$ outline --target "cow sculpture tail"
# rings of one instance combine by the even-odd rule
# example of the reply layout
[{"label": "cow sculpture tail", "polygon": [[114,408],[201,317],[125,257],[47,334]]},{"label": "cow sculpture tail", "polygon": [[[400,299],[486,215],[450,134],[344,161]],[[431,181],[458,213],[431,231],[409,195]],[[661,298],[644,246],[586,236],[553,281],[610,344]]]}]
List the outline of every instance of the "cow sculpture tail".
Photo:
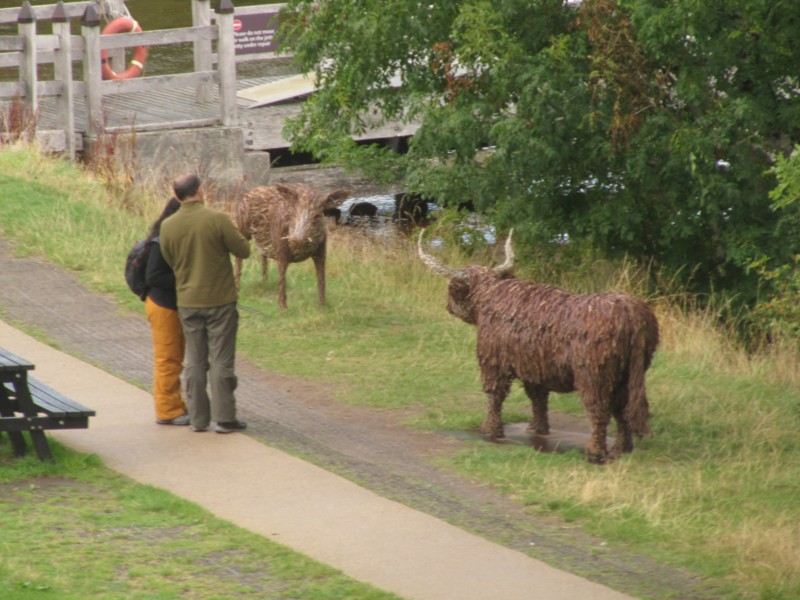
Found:
[{"label": "cow sculpture tail", "polygon": [[633,335],[630,359],[628,382],[628,400],[625,410],[626,416],[633,434],[640,438],[650,435],[649,421],[649,406],[646,393],[645,380],[645,375],[658,344],[658,325],[655,317],[648,307],[642,305],[643,311],[636,310],[632,320],[636,325]]}]

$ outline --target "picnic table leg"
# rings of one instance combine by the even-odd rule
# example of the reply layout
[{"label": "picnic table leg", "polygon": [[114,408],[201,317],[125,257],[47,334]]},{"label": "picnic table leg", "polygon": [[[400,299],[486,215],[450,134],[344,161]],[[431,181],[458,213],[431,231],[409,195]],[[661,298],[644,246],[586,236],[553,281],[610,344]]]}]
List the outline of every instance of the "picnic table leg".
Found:
[{"label": "picnic table leg", "polygon": [[9,432],[8,434],[11,441],[15,456],[20,457],[25,455],[27,451],[27,447],[22,432]]},{"label": "picnic table leg", "polygon": [[[32,397],[28,383],[26,378],[23,382],[18,382],[15,386],[16,395],[19,406],[24,414],[29,417],[35,417],[37,413]],[[44,430],[40,429],[31,429],[29,432],[32,443],[40,460],[52,460],[52,454]]]},{"label": "picnic table leg", "polygon": [[27,447],[24,438],[21,432],[8,432],[9,437],[11,441],[15,456],[20,457],[26,455]]},{"label": "picnic table leg", "polygon": [[[15,456],[19,457],[25,455],[27,448],[22,432],[6,432],[11,442],[14,453]],[[10,407],[11,403],[7,396],[8,391],[4,384],[0,384],[0,416],[5,417],[14,417],[15,415],[14,410]]]},{"label": "picnic table leg", "polygon": [[53,457],[44,430],[31,430],[30,432],[32,443],[40,460],[53,460]]}]

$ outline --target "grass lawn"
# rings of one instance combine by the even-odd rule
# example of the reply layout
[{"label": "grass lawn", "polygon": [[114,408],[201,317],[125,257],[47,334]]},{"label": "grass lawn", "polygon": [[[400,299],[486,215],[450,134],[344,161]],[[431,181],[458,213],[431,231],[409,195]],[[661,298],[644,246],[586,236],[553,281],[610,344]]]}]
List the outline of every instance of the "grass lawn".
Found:
[{"label": "grass lawn", "polygon": [[51,438],[55,462],[40,462],[36,457],[14,458],[7,437],[0,446],[0,599],[11,600],[34,598],[57,598],[61,600],[110,599],[208,599],[250,598],[282,600],[287,598],[387,600],[398,597],[372,588],[272,541],[222,521],[196,505],[153,487],[138,484],[105,468],[96,457],[72,452]]},{"label": "grass lawn", "polygon": [[[654,298],[663,339],[647,378],[654,436],[636,443],[636,451],[605,467],[590,466],[579,453],[540,454],[521,447],[474,444],[452,460],[448,467],[500,489],[534,511],[554,515],[607,539],[688,569],[728,588],[726,599],[747,598],[786,600],[800,598],[800,409],[800,376],[796,343],[748,355],[716,324],[713,314],[679,306],[669,298]],[[289,266],[287,311],[278,311],[275,274],[263,284],[256,261],[247,261],[242,286],[243,323],[239,351],[267,370],[335,383],[349,391],[340,401],[382,408],[414,408],[409,426],[437,430],[473,429],[481,422],[485,403],[474,358],[475,330],[445,313],[445,282],[421,265],[409,240],[381,241],[335,233],[328,251],[328,307],[318,307],[311,262]],[[118,202],[102,183],[69,163],[44,158],[28,149],[9,148],[0,153],[0,233],[24,252],[35,253],[79,274],[88,287],[111,294],[122,307],[141,312],[141,304],[126,288],[120,273],[132,241],[142,237],[166,198],[162,190],[135,192]],[[578,291],[618,289],[640,293],[631,267],[586,258],[582,263],[556,255],[543,264],[536,255],[518,251],[519,274]],[[156,523],[165,514],[155,506],[180,506],[169,525],[179,539],[165,539],[158,555],[183,554],[192,535],[203,537],[208,517],[182,502],[116,479],[110,491],[112,511],[130,502]],[[29,593],[30,586],[58,586],[64,577],[45,563],[31,575],[24,556],[5,551],[9,543],[3,535],[0,580],[16,593]],[[90,543],[70,546],[45,525],[34,538],[55,555],[105,560]],[[126,568],[122,586],[159,579],[158,570],[167,568],[177,583],[185,580],[183,562],[168,566],[142,559],[143,568]],[[505,409],[506,420],[527,420],[530,411],[521,389],[515,387]],[[239,555],[228,545],[192,561],[211,570]],[[35,503],[37,491],[10,486],[0,496],[3,502],[13,489],[12,505]],[[490,261],[487,256],[464,257],[446,247],[436,253],[447,264]],[[580,414],[582,409],[574,394],[553,398],[552,409]],[[95,490],[99,483],[67,471],[54,476]],[[120,573],[108,560],[98,577],[113,585]],[[121,524],[117,535],[133,539],[146,534]],[[83,515],[77,529],[103,521]],[[17,479],[37,486],[42,473]],[[257,556],[268,548],[255,541],[251,551]],[[90,530],[85,540],[109,534]],[[220,531],[235,533],[229,526],[215,522]],[[244,573],[243,561],[231,569]],[[72,461],[92,461],[66,454]],[[56,485],[62,495],[70,485]],[[115,480],[107,471],[100,479]]]}]

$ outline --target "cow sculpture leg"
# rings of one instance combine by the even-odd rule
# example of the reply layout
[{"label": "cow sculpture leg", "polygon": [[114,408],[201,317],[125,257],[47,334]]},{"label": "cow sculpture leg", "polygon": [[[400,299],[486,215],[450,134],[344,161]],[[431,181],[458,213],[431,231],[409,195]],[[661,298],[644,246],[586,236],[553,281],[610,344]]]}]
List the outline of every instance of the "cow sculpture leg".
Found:
[{"label": "cow sculpture leg", "polygon": [[[243,260],[237,257],[234,263],[234,275],[236,290],[239,292],[243,265]],[[261,264],[262,278],[266,281],[268,277],[268,273],[267,254],[261,254]]]},{"label": "cow sculpture leg", "polygon": [[490,378],[484,377],[483,387],[487,395],[487,412],[483,423],[478,430],[482,433],[489,435],[493,438],[505,438],[502,419],[502,405],[509,392],[512,380],[510,377],[498,378]]},{"label": "cow sculpture leg", "polygon": [[278,292],[279,308],[284,311],[287,307],[286,284],[286,273],[288,266],[288,262],[286,261],[279,260],[278,263],[279,280],[278,287]]},{"label": "cow sculpture leg", "polygon": [[628,400],[628,389],[626,384],[616,391],[613,404],[612,413],[617,425],[617,429],[615,443],[611,451],[611,457],[617,457],[622,453],[630,453],[634,449],[632,428],[628,418],[624,415]]},{"label": "cow sculpture leg", "polygon": [[266,253],[261,253],[261,266],[262,278],[264,281],[268,281],[268,257]]},{"label": "cow sculpture leg", "polygon": [[531,383],[525,382],[523,384],[526,393],[531,402],[532,410],[532,420],[527,430],[533,433],[545,435],[550,433],[548,413],[548,399],[549,393],[547,389]]},{"label": "cow sculpture leg", "polygon": [[326,251],[326,246],[324,242],[320,247],[316,254],[312,256],[316,273],[319,302],[321,306],[325,305],[326,296],[325,273]]},{"label": "cow sculpture leg", "polygon": [[243,259],[236,257],[234,263],[234,272],[235,286],[238,293],[240,288],[240,284],[242,267],[242,260]]},{"label": "cow sculpture leg", "polygon": [[615,418],[617,425],[616,439],[611,451],[611,456],[615,458],[620,456],[623,453],[629,453],[633,451],[633,440],[631,428],[627,420],[623,417],[615,414]]},{"label": "cow sculpture leg", "polygon": [[610,400],[611,399],[600,393],[588,393],[584,391],[581,394],[585,410],[590,420],[591,429],[590,438],[586,450],[589,462],[597,464],[601,464],[605,463],[608,457],[608,453],[606,441],[608,425],[611,419]]}]

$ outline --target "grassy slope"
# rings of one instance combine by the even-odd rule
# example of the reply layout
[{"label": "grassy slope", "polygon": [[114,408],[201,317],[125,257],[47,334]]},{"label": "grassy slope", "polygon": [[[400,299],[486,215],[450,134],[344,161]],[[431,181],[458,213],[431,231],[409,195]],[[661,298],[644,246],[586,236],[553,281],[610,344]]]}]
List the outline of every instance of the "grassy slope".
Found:
[{"label": "grassy slope", "polygon": [[[497,486],[539,511],[556,513],[614,542],[625,542],[731,585],[731,597],[800,598],[800,484],[796,466],[800,461],[800,397],[796,354],[787,350],[750,358],[733,348],[729,338],[714,328],[708,315],[680,312],[662,302],[659,311],[663,342],[647,378],[654,436],[637,444],[637,452],[605,468],[590,467],[578,454],[545,455],[522,448],[476,444],[456,458],[452,467]],[[416,260],[413,245],[400,241],[379,244],[339,234],[332,236],[328,266],[328,308],[318,308],[311,263],[289,267],[288,311],[277,310],[275,276],[264,286],[254,260],[246,268],[242,291],[241,351],[267,369],[341,384],[344,401],[389,408],[415,406],[413,426],[438,429],[471,429],[481,421],[484,404],[474,358],[474,329],[450,317],[444,310],[445,282],[430,273]],[[123,285],[120,269],[132,240],[142,237],[166,196],[133,198],[141,217],[117,208],[98,185],[69,164],[48,162],[26,151],[8,150],[0,154],[0,228],[4,237],[15,239],[23,250],[42,254],[63,267],[78,270],[89,285],[111,293],[125,306],[139,311],[142,307]],[[516,387],[506,407],[506,420],[526,420],[529,407]],[[611,286],[622,280],[619,272],[590,269],[594,273],[609,273],[607,282],[568,282],[570,288]],[[581,412],[573,395],[554,399],[553,408]],[[536,275],[523,256],[522,273]],[[457,263],[458,255],[444,260]]]}]

